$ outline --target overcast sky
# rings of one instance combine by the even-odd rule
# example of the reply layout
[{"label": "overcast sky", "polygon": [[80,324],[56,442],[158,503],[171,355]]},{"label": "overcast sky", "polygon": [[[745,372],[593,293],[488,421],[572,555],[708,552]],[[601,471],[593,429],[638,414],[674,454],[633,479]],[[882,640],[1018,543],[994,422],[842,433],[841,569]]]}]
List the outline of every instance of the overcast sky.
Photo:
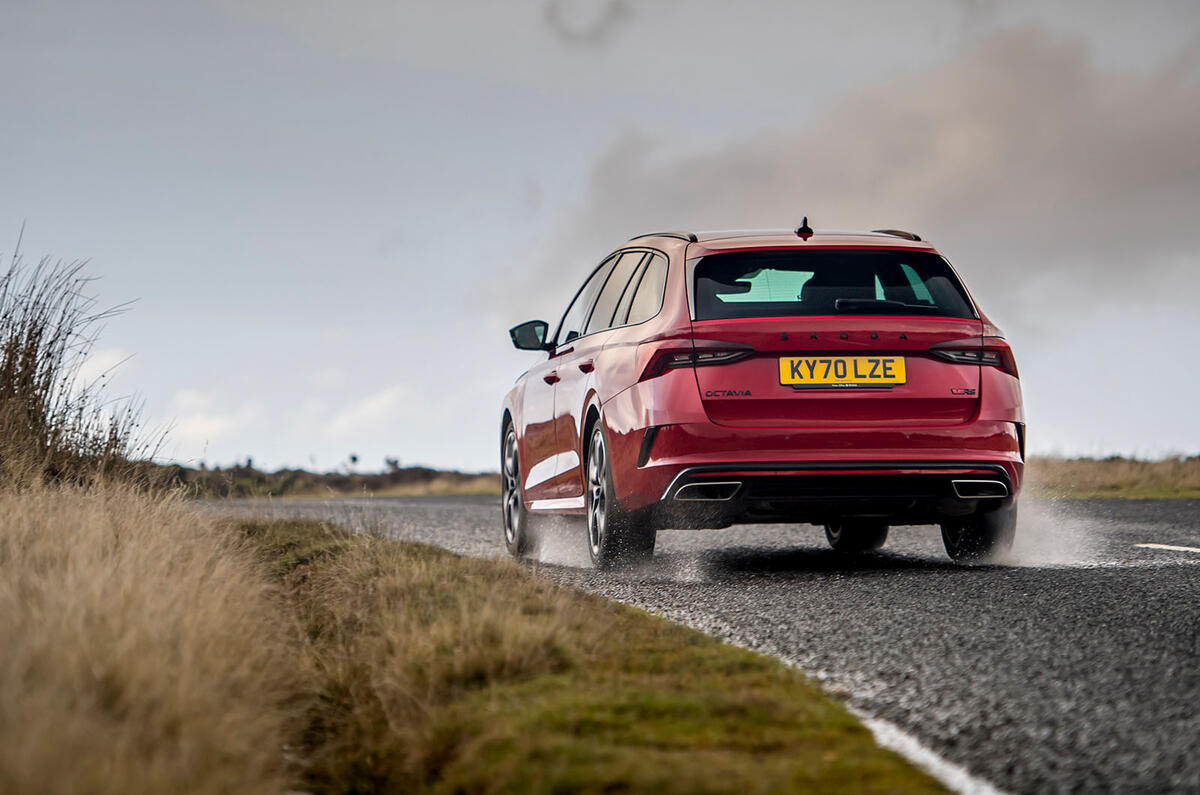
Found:
[{"label": "overcast sky", "polygon": [[659,228],[788,227],[807,214],[816,228],[913,228],[940,246],[1017,348],[1035,453],[1157,455],[1200,452],[1195,342],[1200,321],[1200,3],[994,3],[987,0],[857,3],[558,0],[509,3],[255,0],[194,0],[190,3],[3,0],[0,21],[0,251],[9,254],[25,221],[24,255],[90,259],[103,303],[139,302],[107,327],[89,372],[120,362],[113,393],[140,392],[151,423],[174,423],[165,455],[180,461],[334,468],[355,452],[364,470],[382,467],[384,457],[448,467],[494,470],[500,397],[536,355],[511,350],[505,329],[529,317],[556,318],[590,266],[632,234]]}]

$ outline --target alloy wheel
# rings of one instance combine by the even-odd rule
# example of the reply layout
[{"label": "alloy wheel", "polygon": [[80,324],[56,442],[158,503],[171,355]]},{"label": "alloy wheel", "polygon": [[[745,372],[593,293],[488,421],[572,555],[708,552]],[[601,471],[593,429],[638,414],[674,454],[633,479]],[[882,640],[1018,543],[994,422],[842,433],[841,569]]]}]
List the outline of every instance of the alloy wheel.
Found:
[{"label": "alloy wheel", "polygon": [[606,468],[606,451],[602,432],[597,428],[593,433],[587,465],[587,483],[588,495],[587,516],[588,538],[593,557],[600,556],[606,528],[606,499],[605,490]]},{"label": "alloy wheel", "polygon": [[505,540],[509,546],[514,544],[520,519],[521,497],[519,482],[519,465],[515,432],[511,428],[505,438],[503,458],[502,489],[502,497]]}]

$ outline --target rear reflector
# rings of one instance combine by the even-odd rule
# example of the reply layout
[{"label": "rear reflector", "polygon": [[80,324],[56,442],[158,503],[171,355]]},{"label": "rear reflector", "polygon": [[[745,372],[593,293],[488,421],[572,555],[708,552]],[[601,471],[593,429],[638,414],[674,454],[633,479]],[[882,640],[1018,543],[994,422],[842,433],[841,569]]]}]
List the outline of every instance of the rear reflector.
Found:
[{"label": "rear reflector", "polygon": [[643,436],[636,465],[639,468],[644,467],[649,459],[654,440],[659,431],[659,426],[650,426],[646,430]]}]

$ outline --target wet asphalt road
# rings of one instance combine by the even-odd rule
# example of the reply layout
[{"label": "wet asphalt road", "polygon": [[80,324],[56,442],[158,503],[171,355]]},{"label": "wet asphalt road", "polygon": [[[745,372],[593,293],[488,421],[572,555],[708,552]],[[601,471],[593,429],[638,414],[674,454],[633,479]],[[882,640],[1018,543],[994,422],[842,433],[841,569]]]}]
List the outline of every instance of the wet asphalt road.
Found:
[{"label": "wet asphalt road", "polygon": [[[1025,502],[1011,565],[966,569],[946,559],[935,528],[898,528],[881,552],[850,561],[829,551],[816,527],[750,526],[721,531],[661,532],[653,565],[616,573],[597,572],[588,566],[582,525],[564,520],[543,528],[546,542],[537,571],[559,582],[623,601],[797,664],[863,711],[895,723],[974,774],[1007,791],[1200,792],[1200,501],[1095,501]],[[503,555],[497,498],[412,498],[259,504],[255,510],[320,515],[357,528],[433,543],[470,555]],[[1197,548],[1195,552],[1138,547],[1143,542]]]}]

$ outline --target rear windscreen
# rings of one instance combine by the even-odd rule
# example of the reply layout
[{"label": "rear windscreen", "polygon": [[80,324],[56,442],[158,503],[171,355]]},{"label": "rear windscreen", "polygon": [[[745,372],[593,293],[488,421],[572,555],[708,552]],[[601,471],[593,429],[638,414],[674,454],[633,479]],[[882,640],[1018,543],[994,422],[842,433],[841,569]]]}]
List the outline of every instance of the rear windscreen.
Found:
[{"label": "rear windscreen", "polygon": [[760,317],[851,314],[936,316],[966,318],[976,317],[963,287],[943,258],[929,252],[842,250],[781,251],[748,251],[709,255],[697,261],[694,271],[694,295],[697,320]]}]

